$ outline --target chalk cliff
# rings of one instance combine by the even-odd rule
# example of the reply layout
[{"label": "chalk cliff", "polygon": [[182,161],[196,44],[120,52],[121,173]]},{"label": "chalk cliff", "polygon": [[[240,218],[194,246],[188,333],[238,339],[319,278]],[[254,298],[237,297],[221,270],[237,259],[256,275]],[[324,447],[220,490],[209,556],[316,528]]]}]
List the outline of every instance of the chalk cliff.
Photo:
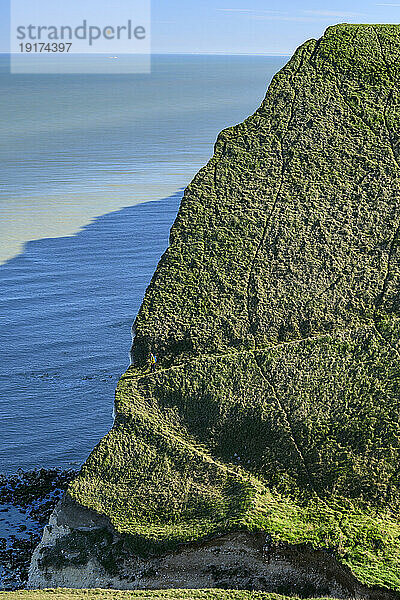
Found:
[{"label": "chalk cliff", "polygon": [[[399,254],[400,212],[399,83],[400,25],[340,25],[329,28],[320,40],[308,40],[274,78],[259,109],[244,122],[219,133],[213,156],[186,189],[170,238],[170,246],[160,260],[134,325],[132,365],[120,380],[116,393],[114,426],[93,451],[54,514],[31,564],[30,587],[237,587],[345,598],[397,598],[400,587],[400,462],[400,281]],[[152,373],[147,362],[151,352],[158,357],[157,369]]]}]

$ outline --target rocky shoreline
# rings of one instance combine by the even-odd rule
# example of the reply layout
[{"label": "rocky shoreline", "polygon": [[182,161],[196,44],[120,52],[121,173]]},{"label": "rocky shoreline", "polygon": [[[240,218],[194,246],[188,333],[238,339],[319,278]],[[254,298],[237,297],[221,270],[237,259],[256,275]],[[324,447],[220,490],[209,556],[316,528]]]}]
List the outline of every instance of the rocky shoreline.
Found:
[{"label": "rocky shoreline", "polygon": [[30,471],[19,470],[16,474],[8,475],[0,474],[0,590],[15,590],[25,587],[28,577],[28,571],[33,551],[40,541],[44,527],[48,521],[51,514],[72,478],[77,475],[75,470],[48,469],[43,468]]}]

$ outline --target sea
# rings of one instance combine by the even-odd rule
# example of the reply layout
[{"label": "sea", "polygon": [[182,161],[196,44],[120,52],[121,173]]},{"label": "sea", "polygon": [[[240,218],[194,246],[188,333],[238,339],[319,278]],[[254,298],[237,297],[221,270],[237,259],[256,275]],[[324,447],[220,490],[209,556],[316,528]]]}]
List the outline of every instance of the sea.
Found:
[{"label": "sea", "polygon": [[129,363],[131,328],[154,269],[168,244],[169,231],[177,212],[183,191],[197,171],[210,159],[218,132],[243,120],[257,109],[274,74],[286,63],[287,57],[202,55],[153,55],[151,74],[10,75],[8,55],[0,55],[0,412],[0,474],[43,467],[78,468],[113,424],[113,404],[115,385]]}]

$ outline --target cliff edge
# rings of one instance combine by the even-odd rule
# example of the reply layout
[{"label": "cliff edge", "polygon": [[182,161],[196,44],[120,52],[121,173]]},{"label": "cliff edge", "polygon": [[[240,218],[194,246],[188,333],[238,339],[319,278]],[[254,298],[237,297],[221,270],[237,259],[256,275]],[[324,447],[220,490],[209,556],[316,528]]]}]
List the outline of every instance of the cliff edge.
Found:
[{"label": "cliff edge", "polygon": [[[243,123],[220,132],[213,157],[186,189],[170,238],[170,246],[160,260],[134,324],[131,367],[121,378],[116,393],[114,426],[93,451],[55,513],[34,556],[30,576],[30,587],[232,587],[345,598],[400,598],[399,454],[400,442],[400,278],[398,243],[400,228],[399,67],[400,25],[340,25],[329,28],[320,40],[308,40],[274,78],[259,109]],[[147,364],[151,352],[158,357],[155,373]]]}]

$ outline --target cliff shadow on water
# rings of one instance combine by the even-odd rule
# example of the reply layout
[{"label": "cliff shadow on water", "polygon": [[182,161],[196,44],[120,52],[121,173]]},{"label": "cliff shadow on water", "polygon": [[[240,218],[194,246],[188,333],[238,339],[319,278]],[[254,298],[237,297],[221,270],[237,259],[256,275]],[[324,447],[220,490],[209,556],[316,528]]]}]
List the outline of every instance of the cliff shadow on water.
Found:
[{"label": "cliff shadow on water", "polygon": [[67,467],[80,465],[94,445],[112,424],[112,400],[117,380],[128,364],[133,316],[139,307],[149,280],[162,253],[168,245],[169,231],[177,212],[182,193],[178,192],[169,198],[124,208],[99,217],[73,236],[37,240],[27,243],[22,253],[0,266],[1,304],[3,314],[8,316],[2,323],[1,336],[3,350],[0,368],[0,428],[3,436],[0,454],[0,472],[14,473],[17,469]]}]

